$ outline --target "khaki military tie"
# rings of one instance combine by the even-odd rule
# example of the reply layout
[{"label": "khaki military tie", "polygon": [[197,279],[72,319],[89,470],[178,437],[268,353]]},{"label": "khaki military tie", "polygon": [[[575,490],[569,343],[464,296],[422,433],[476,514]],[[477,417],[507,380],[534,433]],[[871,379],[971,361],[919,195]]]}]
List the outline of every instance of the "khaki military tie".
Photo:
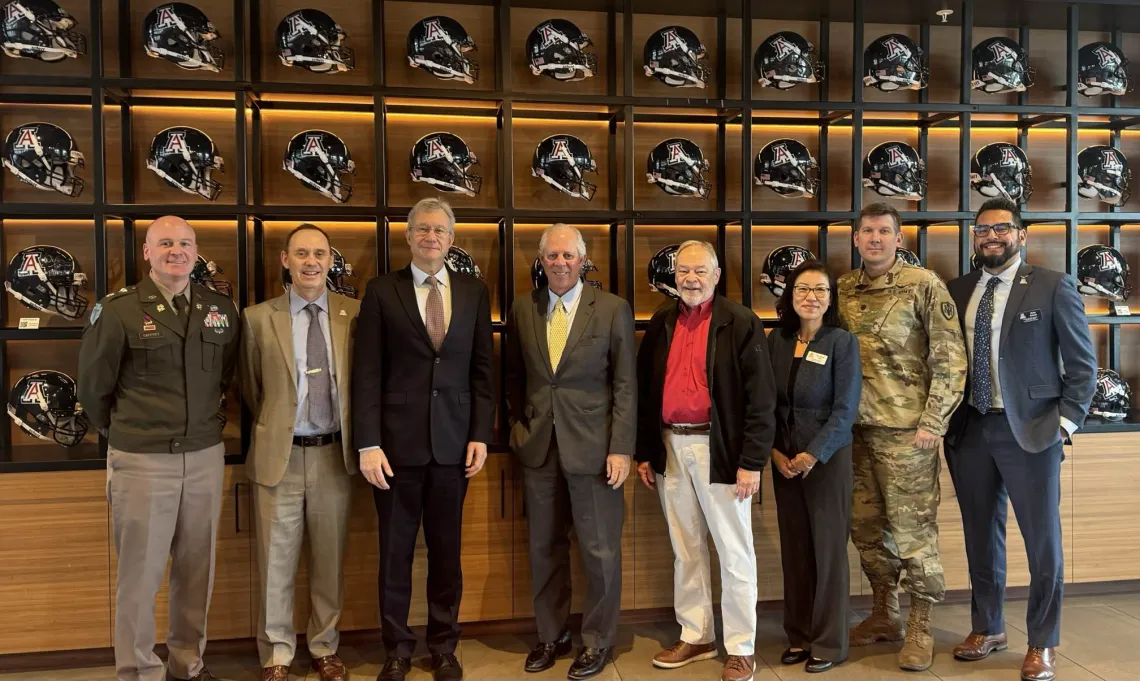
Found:
[{"label": "khaki military tie", "polygon": [[189,317],[189,302],[185,295],[179,294],[174,296],[172,302],[180,322],[183,328],[184,332],[188,331]]},{"label": "khaki military tie", "polygon": [[552,370],[557,371],[566,344],[568,328],[568,316],[562,300],[558,299],[551,320],[548,335],[548,348]]}]

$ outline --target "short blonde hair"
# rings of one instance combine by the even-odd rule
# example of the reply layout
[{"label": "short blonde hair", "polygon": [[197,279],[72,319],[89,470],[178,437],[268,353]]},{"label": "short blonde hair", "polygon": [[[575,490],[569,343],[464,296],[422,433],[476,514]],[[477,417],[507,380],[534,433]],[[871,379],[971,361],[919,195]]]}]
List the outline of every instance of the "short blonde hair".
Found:
[{"label": "short blonde hair", "polygon": [[455,216],[452,208],[445,200],[435,197],[428,197],[417,202],[409,212],[406,228],[406,234],[410,235],[417,218],[424,212],[428,212],[441,211],[447,216],[449,229],[450,233],[454,236],[455,230]]}]

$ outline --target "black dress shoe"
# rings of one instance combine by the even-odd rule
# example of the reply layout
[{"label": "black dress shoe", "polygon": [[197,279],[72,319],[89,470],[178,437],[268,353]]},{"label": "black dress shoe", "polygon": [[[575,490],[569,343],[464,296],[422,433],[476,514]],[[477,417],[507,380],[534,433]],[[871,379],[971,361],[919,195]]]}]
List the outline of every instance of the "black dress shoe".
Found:
[{"label": "black dress shoe", "polygon": [[781,659],[781,663],[785,665],[792,665],[802,663],[808,660],[811,654],[806,650],[793,650],[792,648],[788,648],[783,653]]},{"label": "black dress shoe", "polygon": [[838,662],[815,657],[811,657],[805,664],[804,670],[809,673],[818,673],[827,671],[842,661]]},{"label": "black dress shoe", "polygon": [[610,656],[611,648],[599,648],[583,647],[570,667],[567,677],[570,681],[581,681],[597,674],[604,668]]},{"label": "black dress shoe", "polygon": [[405,677],[411,669],[411,659],[408,657],[388,657],[381,671],[376,678],[376,681],[404,681]]},{"label": "black dress shoe", "polygon": [[543,671],[552,667],[558,658],[567,654],[572,650],[572,641],[568,631],[564,631],[557,640],[551,643],[540,643],[533,648],[526,658],[524,669],[529,673],[535,673]]},{"label": "black dress shoe", "polygon": [[462,681],[463,677],[463,670],[454,654],[433,654],[431,667],[434,681]]}]

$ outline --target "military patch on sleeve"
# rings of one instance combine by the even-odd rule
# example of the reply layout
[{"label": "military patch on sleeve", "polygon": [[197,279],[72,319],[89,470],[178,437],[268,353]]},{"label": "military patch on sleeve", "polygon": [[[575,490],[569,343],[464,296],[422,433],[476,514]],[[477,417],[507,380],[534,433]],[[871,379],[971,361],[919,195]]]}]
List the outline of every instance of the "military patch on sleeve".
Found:
[{"label": "military patch on sleeve", "polygon": [[946,320],[953,320],[955,313],[955,309],[953,304],[949,302],[942,302],[941,305],[941,311]]},{"label": "military patch on sleeve", "polygon": [[94,325],[97,321],[101,314],[103,305],[102,302],[95,304],[89,316],[89,324]]}]

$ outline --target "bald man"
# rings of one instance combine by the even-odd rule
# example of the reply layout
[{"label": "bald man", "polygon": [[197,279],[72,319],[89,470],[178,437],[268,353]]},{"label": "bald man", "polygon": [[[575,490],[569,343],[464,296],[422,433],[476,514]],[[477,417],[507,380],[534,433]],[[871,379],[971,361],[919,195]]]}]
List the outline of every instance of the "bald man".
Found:
[{"label": "bald man", "polygon": [[[153,222],[147,233],[142,255],[152,268],[142,282],[109,294],[91,310],[80,348],[78,394],[91,423],[109,439],[107,489],[118,561],[114,645],[118,681],[162,681],[166,678],[189,681],[215,681],[203,662],[224,472],[224,450],[218,406],[236,367],[240,326],[233,301],[189,280],[197,258],[196,234],[184,219],[167,215]],[[166,669],[155,651],[155,599],[170,559],[170,626],[166,641],[169,652]]]}]

